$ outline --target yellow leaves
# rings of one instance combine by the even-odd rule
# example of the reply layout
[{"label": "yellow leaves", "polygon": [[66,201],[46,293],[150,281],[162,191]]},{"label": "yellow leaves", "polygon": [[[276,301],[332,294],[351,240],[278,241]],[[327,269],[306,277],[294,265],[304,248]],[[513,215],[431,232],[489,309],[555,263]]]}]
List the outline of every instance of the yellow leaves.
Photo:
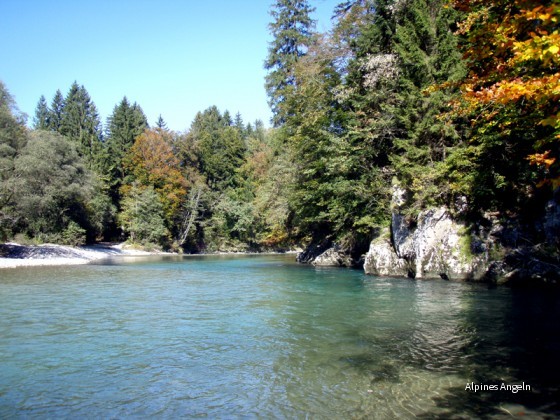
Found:
[{"label": "yellow leaves", "polygon": [[463,88],[465,99],[472,104],[478,103],[482,104],[486,103],[505,104],[516,102],[523,98],[534,101],[538,104],[544,104],[550,101],[558,101],[558,87],[560,83],[560,72],[552,75],[540,77],[523,79],[523,78],[515,78],[498,82],[486,88],[475,90],[471,84],[465,84]]},{"label": "yellow leaves", "polygon": [[[555,115],[552,115],[541,121],[540,124],[544,126],[549,126],[556,127],[560,128],[560,112]],[[560,134],[556,137],[560,138]]]},{"label": "yellow leaves", "polygon": [[514,55],[511,61],[511,65],[522,65],[526,62],[533,60],[542,62],[542,65],[546,67],[551,67],[560,64],[560,37],[558,30],[551,33],[540,36],[534,33],[533,33],[530,39],[523,41],[515,42],[513,47]]},{"label": "yellow leaves", "polygon": [[551,151],[549,150],[543,153],[536,153],[528,156],[527,158],[529,161],[531,165],[543,166],[547,169],[548,169],[555,163],[556,159],[555,157],[551,157],[550,155]]},{"label": "yellow leaves", "polygon": [[[558,146],[560,138],[560,0],[541,2],[534,0],[479,0],[457,0],[454,7],[467,13],[467,17],[459,27],[458,33],[462,35],[465,55],[470,65],[468,77],[460,85],[461,97],[449,104],[457,116],[469,116],[473,128],[483,137],[487,131],[507,137],[520,132],[524,126],[530,127],[539,122],[538,137],[531,138],[533,149],[536,153],[527,158],[530,163],[546,170],[547,176],[542,185],[560,186]],[[552,127],[552,130],[542,128],[542,126]]]},{"label": "yellow leaves", "polygon": [[559,22],[560,14],[560,7],[557,3],[545,8],[543,5],[536,6],[536,7],[530,10],[522,10],[517,16],[518,19],[523,19],[529,21],[540,21],[544,25],[548,25],[553,24]]},{"label": "yellow leaves", "polygon": [[[543,153],[536,153],[531,155],[527,157],[531,165],[544,166],[548,170],[550,170],[551,166],[555,164],[557,159],[551,156],[551,152],[552,151],[548,150]],[[540,188],[547,185],[551,186],[553,190],[560,186],[560,176],[556,176],[551,178],[545,178],[536,185]]]}]

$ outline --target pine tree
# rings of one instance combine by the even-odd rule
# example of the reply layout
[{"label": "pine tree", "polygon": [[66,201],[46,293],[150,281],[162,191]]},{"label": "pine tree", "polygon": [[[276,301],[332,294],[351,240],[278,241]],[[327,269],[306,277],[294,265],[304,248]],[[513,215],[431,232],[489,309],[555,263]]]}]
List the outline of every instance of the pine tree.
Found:
[{"label": "pine tree", "polygon": [[60,129],[63,115],[65,106],[64,98],[60,90],[57,90],[53,98],[50,109],[49,122],[49,128],[53,131],[60,132]]},{"label": "pine tree", "polygon": [[50,126],[50,115],[51,113],[49,109],[44,95],[41,95],[40,99],[38,103],[35,111],[35,115],[33,123],[33,128],[40,130],[48,130]]},{"label": "pine tree", "polygon": [[238,129],[240,133],[244,136],[245,133],[244,132],[245,128],[243,120],[241,115],[240,112],[237,112],[234,120],[233,125]]},{"label": "pine tree", "polygon": [[237,185],[239,180],[237,170],[242,164],[245,151],[245,146],[242,136],[237,127],[231,126],[215,105],[197,114],[191,126],[189,136],[196,145],[199,169],[202,174],[206,176],[208,184],[213,188],[219,190]]},{"label": "pine tree", "polygon": [[407,3],[407,7],[398,12],[394,43],[394,48],[399,61],[398,96],[399,105],[394,109],[398,128],[398,135],[395,141],[396,151],[391,157],[399,179],[411,192],[411,209],[417,211],[425,207],[444,203],[450,199],[448,181],[444,174],[445,160],[447,156],[460,139],[460,135],[451,120],[440,117],[447,111],[454,92],[451,88],[426,91],[430,86],[459,81],[465,74],[460,52],[457,47],[457,39],[450,29],[454,24],[458,14],[452,9],[444,6],[444,1],[413,0]]},{"label": "pine tree", "polygon": [[96,156],[99,152],[101,147],[101,124],[96,107],[85,88],[74,82],[71,87],[64,102],[64,109],[60,126],[59,131],[62,135],[66,136],[77,143],[80,155],[85,157],[90,167],[95,166]]},{"label": "pine tree", "polygon": [[168,129],[167,124],[160,114],[156,122],[156,127],[162,130],[166,130]]},{"label": "pine tree", "polygon": [[127,173],[123,163],[123,159],[139,136],[145,131],[148,126],[147,119],[140,106],[135,103],[131,105],[125,96],[119,104],[115,106],[111,115],[108,119],[106,136],[107,138],[105,143],[108,156],[105,163],[104,172],[109,176],[109,180],[111,195],[116,205],[120,200],[121,196],[119,191],[126,177]]},{"label": "pine tree", "polygon": [[315,24],[309,15],[314,11],[305,0],[277,0],[271,12],[274,21],[269,26],[273,39],[269,47],[268,57],[265,62],[265,69],[269,71],[266,77],[266,88],[269,98],[269,103],[273,112],[273,122],[275,126],[281,125],[292,112],[284,106],[287,99],[293,91],[295,83],[294,72],[294,64],[305,54],[312,41]]}]

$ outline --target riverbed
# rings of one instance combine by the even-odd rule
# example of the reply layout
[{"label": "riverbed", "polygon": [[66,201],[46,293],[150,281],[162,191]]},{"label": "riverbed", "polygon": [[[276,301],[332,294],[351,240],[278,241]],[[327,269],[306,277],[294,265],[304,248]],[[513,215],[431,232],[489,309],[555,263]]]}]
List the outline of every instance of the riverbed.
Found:
[{"label": "riverbed", "polygon": [[160,256],[106,259],[90,265],[67,267],[31,267],[0,271],[0,418],[240,418],[446,418],[493,417],[556,418],[559,414],[560,299],[556,290],[499,288],[461,283],[371,277],[358,270],[314,267],[295,264],[293,255],[258,256]]}]

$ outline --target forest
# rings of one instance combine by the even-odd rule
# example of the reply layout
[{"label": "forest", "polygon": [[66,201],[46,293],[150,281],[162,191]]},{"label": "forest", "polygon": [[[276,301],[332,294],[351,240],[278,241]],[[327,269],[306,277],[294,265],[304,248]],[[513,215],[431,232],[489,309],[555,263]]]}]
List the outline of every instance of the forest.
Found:
[{"label": "forest", "polygon": [[390,204],[392,187],[397,183],[407,190],[407,212],[411,218],[430,206],[444,205],[458,218],[473,223],[486,212],[526,225],[537,219],[560,186],[559,162],[560,126],[560,5],[559,1],[509,0],[352,0],[341,2],[333,12],[333,28],[327,34],[316,31],[312,5],[307,0],[276,0],[271,10],[270,32],[273,39],[263,63],[268,73],[264,82],[273,116],[270,129],[262,121],[244,122],[242,115],[212,107],[198,112],[186,133],[170,131],[162,117],[150,125],[140,105],[123,98],[103,124],[87,88],[75,81],[65,95],[58,89],[50,101],[41,95],[30,128],[5,85],[0,83],[0,239],[31,243],[51,242],[71,245],[122,240],[148,248],[192,252],[285,250],[329,239],[356,253],[364,253],[373,237],[391,221]]}]

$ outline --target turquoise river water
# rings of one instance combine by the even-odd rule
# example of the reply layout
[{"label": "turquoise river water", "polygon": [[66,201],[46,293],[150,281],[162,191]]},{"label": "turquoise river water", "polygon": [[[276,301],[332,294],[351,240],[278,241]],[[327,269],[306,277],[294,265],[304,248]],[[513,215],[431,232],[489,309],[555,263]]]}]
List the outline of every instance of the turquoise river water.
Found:
[{"label": "turquoise river water", "polygon": [[[8,269],[0,271],[0,418],[306,418],[329,419],[362,418],[386,419],[407,418],[557,418],[560,414],[560,300],[557,292],[549,290],[513,289],[440,281],[418,281],[369,277],[357,270],[317,268],[295,264],[293,255],[253,256],[152,257],[115,260],[84,266]],[[524,386],[515,393],[511,385]]]}]

